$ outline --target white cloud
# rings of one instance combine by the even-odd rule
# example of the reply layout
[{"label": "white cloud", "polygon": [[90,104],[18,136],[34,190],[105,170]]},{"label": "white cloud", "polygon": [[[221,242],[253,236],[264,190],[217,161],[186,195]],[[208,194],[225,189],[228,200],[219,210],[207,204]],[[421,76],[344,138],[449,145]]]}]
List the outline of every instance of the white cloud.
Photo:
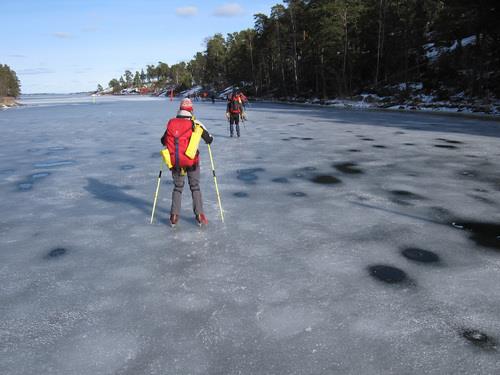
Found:
[{"label": "white cloud", "polygon": [[176,9],[176,14],[180,16],[187,17],[193,16],[197,14],[198,10],[198,8],[194,6],[188,6],[186,7],[181,7]]},{"label": "white cloud", "polygon": [[240,5],[236,3],[229,3],[219,7],[215,10],[214,15],[220,17],[233,17],[241,15],[244,11],[241,5]]},{"label": "white cloud", "polygon": [[71,38],[71,35],[69,33],[65,32],[54,32],[56,33],[52,33],[52,37],[53,36],[57,38],[63,39],[67,39]]}]

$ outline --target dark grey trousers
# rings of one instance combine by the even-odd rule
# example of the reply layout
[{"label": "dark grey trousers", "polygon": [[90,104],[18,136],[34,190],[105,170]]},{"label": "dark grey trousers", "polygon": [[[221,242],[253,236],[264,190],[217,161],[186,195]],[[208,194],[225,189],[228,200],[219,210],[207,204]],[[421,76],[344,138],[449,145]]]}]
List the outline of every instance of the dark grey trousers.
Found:
[{"label": "dark grey trousers", "polygon": [[230,135],[233,136],[233,125],[234,123],[236,127],[236,131],[238,138],[240,135],[240,129],[239,122],[240,114],[231,114],[230,117]]},{"label": "dark grey trousers", "polygon": [[[203,213],[203,209],[202,198],[200,188],[200,165],[198,164],[194,170],[188,170],[187,173],[188,181],[192,195],[193,206],[193,210],[196,215]],[[181,171],[172,170],[172,175],[174,186],[172,194],[171,214],[180,215],[182,193],[185,182],[185,176],[181,175]]]}]

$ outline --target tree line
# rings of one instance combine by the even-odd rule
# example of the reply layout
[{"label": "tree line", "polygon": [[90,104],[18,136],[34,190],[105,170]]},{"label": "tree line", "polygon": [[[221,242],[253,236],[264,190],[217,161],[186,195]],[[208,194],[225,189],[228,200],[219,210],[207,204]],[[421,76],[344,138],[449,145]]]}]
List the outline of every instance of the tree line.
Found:
[{"label": "tree line", "polygon": [[[180,88],[186,88],[191,86],[192,82],[192,77],[185,61],[171,66],[160,61],[157,65],[148,65],[145,70],[141,68],[141,72],[137,71],[133,74],[130,70],[126,70],[118,79],[114,78],[107,84],[112,90],[114,94],[124,89],[135,88],[140,88],[146,86],[150,87],[154,90],[161,90],[168,86]],[[98,91],[103,91],[103,87],[98,84]]]},{"label": "tree line", "polygon": [[469,96],[500,96],[500,5],[497,0],[479,0],[472,2],[465,0],[284,0],[282,4],[274,5],[268,14],[255,14],[255,27],[226,35],[216,34],[206,39],[206,50],[197,53],[189,62],[169,66],[162,61],[134,74],[127,70],[121,78],[110,81],[109,86],[116,90],[148,83],[156,88],[172,85],[182,89],[198,84],[218,90],[231,85],[243,87],[252,95],[325,97],[353,95],[364,90],[382,94],[393,84],[420,82],[426,90],[434,90],[444,96],[459,92]]},{"label": "tree line", "polygon": [[0,64],[0,97],[18,97],[20,94],[20,82],[15,72],[7,65]]}]

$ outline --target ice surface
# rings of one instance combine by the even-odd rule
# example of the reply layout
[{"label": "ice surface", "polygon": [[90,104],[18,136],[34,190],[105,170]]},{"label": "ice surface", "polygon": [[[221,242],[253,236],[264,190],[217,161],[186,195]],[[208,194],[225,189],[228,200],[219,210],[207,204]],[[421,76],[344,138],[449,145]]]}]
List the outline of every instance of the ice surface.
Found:
[{"label": "ice surface", "polygon": [[209,227],[201,230],[195,224],[189,191],[186,185],[178,228],[167,227],[172,184],[168,173],[163,173],[156,224],[148,224],[160,163],[160,139],[167,119],[175,114],[178,104],[166,98],[117,98],[103,97],[55,98],[33,98],[27,106],[1,112],[0,189],[0,374],[495,374],[500,367],[500,237],[500,123],[489,121],[419,114],[347,110],[252,103],[248,122],[241,125],[242,138],[230,138],[223,103],[194,102],[196,115],[216,137],[212,146],[226,224],[221,223],[206,145],[201,146],[202,190]]}]

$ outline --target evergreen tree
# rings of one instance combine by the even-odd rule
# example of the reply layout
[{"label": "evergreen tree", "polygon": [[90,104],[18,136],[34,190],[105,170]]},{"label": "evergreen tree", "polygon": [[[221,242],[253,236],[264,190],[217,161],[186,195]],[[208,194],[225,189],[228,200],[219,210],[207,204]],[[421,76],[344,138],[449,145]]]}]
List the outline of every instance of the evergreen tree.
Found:
[{"label": "evergreen tree", "polygon": [[20,82],[15,72],[7,65],[0,64],[0,97],[6,97],[4,96],[14,97],[18,97],[20,94]]},{"label": "evergreen tree", "polygon": [[136,88],[142,87],[142,81],[140,77],[140,73],[137,71],[136,70],[133,81],[133,86]]},{"label": "evergreen tree", "polygon": [[206,52],[205,50],[206,59],[205,82],[211,83],[215,88],[222,88],[226,82],[226,71],[227,73],[226,64],[226,43],[222,34],[215,34],[214,36],[206,40]]}]

